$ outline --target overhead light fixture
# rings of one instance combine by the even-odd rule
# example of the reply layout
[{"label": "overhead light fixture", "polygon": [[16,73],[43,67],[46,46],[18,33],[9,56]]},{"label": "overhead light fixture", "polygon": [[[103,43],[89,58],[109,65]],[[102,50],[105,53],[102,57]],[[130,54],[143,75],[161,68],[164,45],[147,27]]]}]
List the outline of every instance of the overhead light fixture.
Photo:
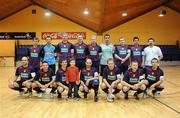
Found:
[{"label": "overhead light fixture", "polygon": [[88,8],[85,8],[83,12],[84,15],[88,15],[89,13],[89,12]]},{"label": "overhead light fixture", "polygon": [[128,15],[127,11],[124,11],[122,14],[122,16],[127,16]]},{"label": "overhead light fixture", "polygon": [[46,10],[45,12],[45,16],[50,16],[51,14],[49,10]]},{"label": "overhead light fixture", "polygon": [[166,10],[160,10],[159,18],[160,17],[164,17],[162,16],[166,15]]}]

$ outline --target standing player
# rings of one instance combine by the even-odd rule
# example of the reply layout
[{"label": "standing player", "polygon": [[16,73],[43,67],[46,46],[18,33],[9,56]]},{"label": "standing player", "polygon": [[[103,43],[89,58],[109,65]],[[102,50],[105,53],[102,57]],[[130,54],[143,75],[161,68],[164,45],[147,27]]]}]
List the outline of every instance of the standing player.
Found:
[{"label": "standing player", "polygon": [[97,97],[99,85],[99,80],[97,79],[99,79],[97,70],[93,67],[91,67],[92,63],[91,59],[88,59],[87,57],[86,62],[86,67],[82,69],[80,78],[81,80],[80,90],[83,92],[84,92],[84,98],[87,99],[87,95],[90,89],[93,89],[94,91],[94,101],[97,102],[98,100],[98,95]]},{"label": "standing player", "polygon": [[67,64],[67,60],[62,60],[61,63],[61,68],[59,68],[59,69],[56,73],[56,77],[55,81],[58,93],[58,98],[62,98],[62,95],[61,94],[65,91],[63,90],[68,90],[68,84],[66,84],[66,76]]},{"label": "standing player", "polygon": [[100,58],[101,54],[102,54],[102,50],[100,46],[98,45],[97,44],[97,40],[96,36],[93,36],[91,39],[91,46],[90,44],[87,48],[89,49],[87,49],[87,53],[88,57],[92,60],[92,67],[95,67],[99,73]]},{"label": "standing player", "polygon": [[[152,90],[153,97],[156,97],[164,88],[162,84],[164,80],[164,75],[163,70],[159,68],[158,58],[157,60],[157,58],[153,58],[151,61],[152,66],[150,67],[145,68],[145,80],[142,81],[146,84],[147,91],[148,89]],[[148,93],[145,93],[145,97],[147,94]]]},{"label": "standing player", "polygon": [[33,41],[33,46],[28,49],[28,54],[27,54],[29,58],[29,66],[31,66],[34,70],[36,73],[40,70],[40,54],[39,56],[40,51],[40,47],[38,47],[39,39],[38,38],[34,38]]},{"label": "standing player", "polygon": [[143,66],[144,68],[144,51],[142,46],[140,46],[138,42],[139,42],[139,38],[138,37],[134,37],[133,40],[134,44],[135,45],[130,48],[131,50],[131,61],[137,61],[138,63],[138,67],[142,68]]},{"label": "standing player", "polygon": [[[23,89],[24,87],[28,89],[29,95],[30,98],[32,95],[32,89],[31,85],[32,83],[33,75],[35,75],[35,74],[32,70],[30,66],[28,66],[28,58],[24,56],[21,60],[22,66],[18,67],[16,70],[15,76],[13,80],[9,83],[9,88],[16,90],[20,92],[19,96],[20,96],[24,94],[24,89]],[[20,80],[18,80],[18,78],[20,75]]]},{"label": "standing player", "polygon": [[53,71],[55,74],[55,67],[56,61],[55,57],[56,53],[56,47],[51,43],[52,39],[50,36],[47,36],[46,39],[47,44],[43,46],[40,52],[41,57],[43,61],[47,62],[49,66]]},{"label": "standing player", "polygon": [[54,86],[55,76],[54,72],[51,68],[50,69],[48,64],[47,62],[43,62],[42,64],[42,68],[36,75],[34,79],[34,81],[32,85],[33,89],[37,91],[38,93],[38,97],[41,97],[39,98],[43,97],[43,95],[47,88],[52,88],[51,92],[50,93],[50,97],[52,98],[54,97],[54,93],[56,89]]},{"label": "standing player", "polygon": [[158,46],[154,46],[154,44],[155,40],[153,38],[149,38],[151,39],[148,39],[149,46],[144,49],[145,57],[145,65],[146,67],[150,67],[151,65],[151,61],[153,58],[157,58],[158,60],[158,61],[162,59],[163,57],[163,55],[160,48]]},{"label": "standing player", "polygon": [[68,36],[69,35],[65,34],[63,36],[63,41],[58,44],[57,47],[57,58],[59,65],[59,69],[61,67],[60,62],[61,64],[61,61],[65,59],[66,60],[68,61],[68,66],[70,61],[70,60],[74,53],[74,49],[72,43],[68,42]]},{"label": "standing player", "polygon": [[75,61],[73,58],[70,62],[70,67],[67,68],[66,77],[66,84],[70,85],[67,87],[69,87],[68,92],[68,98],[72,98],[72,90],[74,87],[74,98],[78,100],[79,100],[78,90],[79,78],[79,71],[77,67],[75,65]]},{"label": "standing player", "polygon": [[121,73],[125,74],[124,73],[128,70],[129,62],[130,64],[129,59],[131,53],[130,52],[130,48],[129,50],[128,46],[125,45],[125,40],[122,36],[119,40],[120,41],[120,45],[115,47],[115,52],[116,64],[118,68],[120,68]]},{"label": "standing player", "polygon": [[125,97],[123,98],[128,99],[128,94],[129,90],[133,90],[137,92],[134,93],[135,99],[139,100],[137,99],[139,99],[138,94],[139,94],[145,91],[146,87],[142,80],[144,79],[143,72],[141,69],[138,69],[138,62],[134,61],[132,61],[131,64],[131,69],[130,69],[126,71],[122,82],[123,88],[124,89],[122,89],[125,94]]},{"label": "standing player", "polygon": [[86,66],[85,65],[86,53],[85,53],[87,49],[87,45],[83,42],[83,39],[82,35],[78,35],[78,41],[74,46],[74,50],[75,56],[74,54],[76,61],[76,65],[80,71],[82,69]]},{"label": "standing player", "polygon": [[113,44],[111,44],[109,40],[110,40],[110,35],[109,34],[105,34],[104,38],[105,44],[100,45],[102,49],[102,54],[100,62],[101,66],[101,77],[103,73],[103,70],[106,66],[107,68],[107,61],[109,58],[113,58],[113,55],[115,48]]},{"label": "standing player", "polygon": [[[101,86],[102,90],[106,93],[109,93],[108,98],[107,96],[107,100],[111,102],[114,101],[114,97],[114,95],[112,94],[116,94],[119,93],[122,87],[120,82],[121,80],[120,70],[116,67],[115,68],[114,60],[111,58],[109,58],[107,62],[108,66],[105,68],[104,69],[103,74],[103,78]],[[110,97],[109,95],[113,96],[113,97]]]}]

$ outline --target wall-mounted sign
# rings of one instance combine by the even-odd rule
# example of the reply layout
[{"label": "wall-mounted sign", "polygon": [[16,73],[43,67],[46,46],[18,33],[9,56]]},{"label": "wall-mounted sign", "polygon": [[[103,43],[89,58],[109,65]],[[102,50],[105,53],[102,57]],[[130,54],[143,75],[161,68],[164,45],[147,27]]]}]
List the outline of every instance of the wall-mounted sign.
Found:
[{"label": "wall-mounted sign", "polygon": [[63,39],[64,34],[66,34],[68,37],[68,39],[77,39],[78,35],[82,35],[83,38],[86,39],[86,32],[42,32],[41,35],[42,39],[45,39],[47,36],[51,36],[52,39]]},{"label": "wall-mounted sign", "polygon": [[36,38],[36,33],[34,32],[0,32],[0,40],[29,40],[34,38],[35,36]]}]

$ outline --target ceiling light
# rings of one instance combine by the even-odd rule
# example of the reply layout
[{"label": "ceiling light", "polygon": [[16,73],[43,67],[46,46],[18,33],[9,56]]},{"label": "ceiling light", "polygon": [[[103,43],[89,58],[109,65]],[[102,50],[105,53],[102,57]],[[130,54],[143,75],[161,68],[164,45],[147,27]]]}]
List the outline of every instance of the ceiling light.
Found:
[{"label": "ceiling light", "polygon": [[160,17],[164,17],[162,16],[166,15],[166,10],[161,10],[159,16]]},{"label": "ceiling light", "polygon": [[122,15],[123,16],[127,16],[128,15],[127,12],[123,12]]},{"label": "ceiling light", "polygon": [[88,15],[89,13],[89,12],[88,8],[85,8],[83,12],[83,14]]},{"label": "ceiling light", "polygon": [[47,10],[46,9],[45,16],[50,16],[51,14],[49,10]]}]

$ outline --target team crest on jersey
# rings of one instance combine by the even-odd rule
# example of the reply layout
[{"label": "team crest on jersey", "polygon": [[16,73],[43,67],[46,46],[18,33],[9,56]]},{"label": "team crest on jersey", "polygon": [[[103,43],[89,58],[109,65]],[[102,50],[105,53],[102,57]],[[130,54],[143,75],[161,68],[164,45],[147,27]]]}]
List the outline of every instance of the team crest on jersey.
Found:
[{"label": "team crest on jersey", "polygon": [[154,75],[154,72],[152,72],[152,75]]},{"label": "team crest on jersey", "polygon": [[95,49],[93,48],[92,48],[93,50]]},{"label": "team crest on jersey", "polygon": [[124,48],[121,49],[124,50]]},{"label": "team crest on jersey", "polygon": [[110,72],[110,75],[113,75],[113,72]]},{"label": "team crest on jersey", "polygon": [[87,75],[89,76],[90,74],[88,71]]},{"label": "team crest on jersey", "polygon": [[33,51],[34,52],[36,52],[35,48]]},{"label": "team crest on jersey", "polygon": [[46,77],[47,75],[48,74],[43,75]]},{"label": "team crest on jersey", "polygon": [[66,47],[66,45],[63,46]]},{"label": "team crest on jersey", "polygon": [[23,71],[26,72],[26,70]]},{"label": "team crest on jersey", "polygon": [[81,48],[81,47],[82,46],[78,47]]},{"label": "team crest on jersey", "polygon": [[133,74],[133,77],[135,77],[135,74]]},{"label": "team crest on jersey", "polygon": [[136,47],[136,52],[138,50]]}]

